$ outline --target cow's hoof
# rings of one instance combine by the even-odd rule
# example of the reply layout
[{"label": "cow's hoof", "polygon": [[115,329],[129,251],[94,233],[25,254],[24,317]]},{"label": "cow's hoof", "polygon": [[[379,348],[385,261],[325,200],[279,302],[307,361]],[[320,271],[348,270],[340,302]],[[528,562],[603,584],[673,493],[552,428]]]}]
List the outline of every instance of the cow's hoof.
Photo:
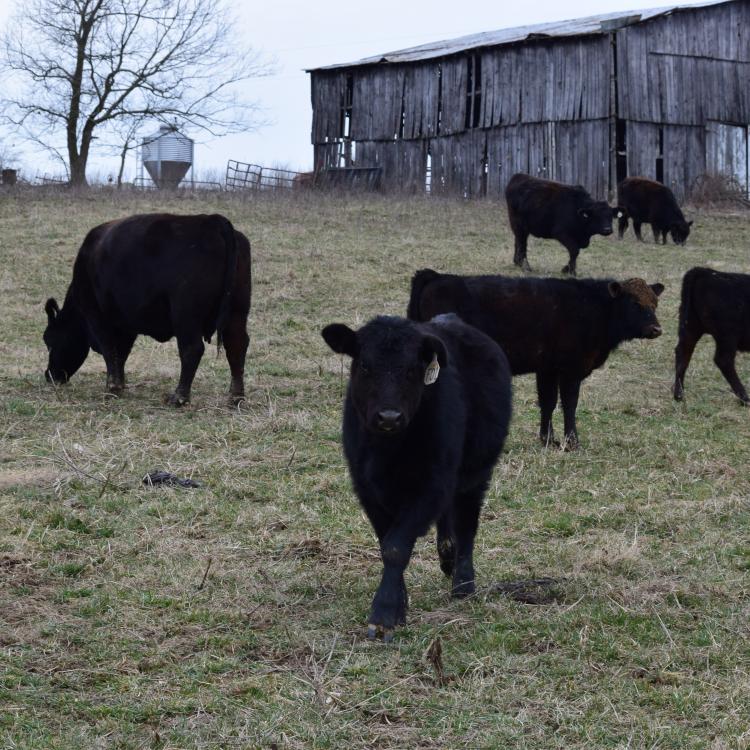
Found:
[{"label": "cow's hoof", "polygon": [[566,437],[562,445],[563,452],[572,452],[578,450],[580,447],[580,442],[576,436],[570,436]]},{"label": "cow's hoof", "polygon": [[575,277],[576,275],[576,270],[571,268],[569,264],[567,264],[561,269],[561,273]]},{"label": "cow's hoof", "polygon": [[474,594],[476,590],[474,580],[455,583],[454,584],[451,591],[451,596],[454,598],[465,598]]},{"label": "cow's hoof", "polygon": [[679,387],[673,387],[673,396],[674,400],[680,402],[684,400],[684,390]]},{"label": "cow's hoof", "polygon": [[746,397],[744,398],[740,397],[739,401],[741,405],[746,407],[750,407],[750,399]]},{"label": "cow's hoof", "polygon": [[381,626],[373,623],[368,623],[367,636],[368,640],[375,640],[382,636],[383,643],[389,643],[393,641],[394,635],[394,629]]},{"label": "cow's hoof", "polygon": [[108,394],[115,396],[121,395],[124,389],[124,383],[118,380],[108,378],[106,387]]},{"label": "cow's hoof", "polygon": [[244,393],[239,394],[231,394],[229,398],[229,406],[236,407],[240,406],[246,402],[246,398]]},{"label": "cow's hoof", "polygon": [[543,448],[560,448],[560,442],[552,436],[540,436],[540,442]]},{"label": "cow's hoof", "polygon": [[447,576],[451,576],[453,572],[455,561],[455,549],[453,543],[450,539],[443,539],[438,541],[437,547],[441,571]]},{"label": "cow's hoof", "polygon": [[176,407],[181,407],[189,404],[190,400],[189,396],[185,396],[177,393],[173,393],[165,396],[165,400],[166,404]]}]

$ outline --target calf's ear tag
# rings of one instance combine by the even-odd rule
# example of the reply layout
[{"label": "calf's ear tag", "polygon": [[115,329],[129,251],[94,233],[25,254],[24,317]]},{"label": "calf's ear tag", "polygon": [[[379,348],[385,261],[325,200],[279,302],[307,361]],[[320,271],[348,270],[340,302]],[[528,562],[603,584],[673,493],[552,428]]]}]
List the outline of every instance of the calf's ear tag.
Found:
[{"label": "calf's ear tag", "polygon": [[432,360],[425,370],[424,379],[424,384],[429,385],[434,384],[438,378],[440,368],[437,357],[435,353]]}]

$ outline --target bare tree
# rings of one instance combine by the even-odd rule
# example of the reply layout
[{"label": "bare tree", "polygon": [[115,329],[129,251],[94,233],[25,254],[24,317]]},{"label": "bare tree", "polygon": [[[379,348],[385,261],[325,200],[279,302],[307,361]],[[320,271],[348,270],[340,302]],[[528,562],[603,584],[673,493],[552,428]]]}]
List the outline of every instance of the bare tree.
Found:
[{"label": "bare tree", "polygon": [[237,96],[238,83],[270,72],[270,65],[238,40],[234,25],[223,0],[19,0],[4,40],[4,65],[16,83],[10,89],[21,92],[0,102],[7,119],[22,130],[26,137],[46,148],[65,162],[71,184],[86,185],[86,166],[94,141],[103,131],[131,134],[125,146],[133,142],[132,124],[151,118],[164,122],[175,119],[213,135],[251,130],[258,125],[256,105]]}]

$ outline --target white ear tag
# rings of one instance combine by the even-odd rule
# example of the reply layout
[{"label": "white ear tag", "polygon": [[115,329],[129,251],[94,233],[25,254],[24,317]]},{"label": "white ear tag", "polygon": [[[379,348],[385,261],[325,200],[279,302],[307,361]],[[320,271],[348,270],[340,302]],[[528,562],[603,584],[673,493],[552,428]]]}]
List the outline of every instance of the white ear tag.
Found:
[{"label": "white ear tag", "polygon": [[438,378],[440,368],[437,357],[435,353],[431,362],[426,368],[424,376],[424,384],[429,385],[434,384]]}]

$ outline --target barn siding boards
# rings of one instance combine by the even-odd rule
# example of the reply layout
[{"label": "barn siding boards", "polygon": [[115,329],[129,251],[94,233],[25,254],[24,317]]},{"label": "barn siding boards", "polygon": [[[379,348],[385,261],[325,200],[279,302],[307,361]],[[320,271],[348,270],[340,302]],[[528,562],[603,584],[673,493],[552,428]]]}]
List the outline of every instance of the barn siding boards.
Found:
[{"label": "barn siding boards", "polygon": [[382,171],[382,186],[389,191],[403,190],[409,192],[424,192],[427,162],[427,141],[419,140],[400,140],[396,141],[371,141],[357,144],[357,167],[380,167]]},{"label": "barn siding boards", "polygon": [[[384,170],[384,184],[412,190],[423,188],[428,148],[431,156],[433,190],[469,195],[501,196],[508,178],[518,171],[585,186],[593,195],[604,198],[615,189],[617,165],[615,150],[618,120],[624,123],[627,174],[661,178],[680,196],[686,195],[700,173],[740,160],[720,134],[750,124],[750,1],[736,0],[717,5],[663,12],[642,11],[642,21],[632,13],[605,28],[595,19],[567,22],[549,35],[509,34],[497,44],[476,47],[445,44],[446,54],[436,54],[442,45],[426,48],[425,56],[388,54],[389,63],[376,58],[348,66],[312,71],[311,94],[316,165],[342,166],[342,112],[349,80],[352,84],[351,134],[355,166],[379,166]],[[467,119],[468,69],[476,70],[477,61],[481,62],[480,105]]]},{"label": "barn siding boards", "polygon": [[608,187],[608,172],[606,166],[609,155],[608,135],[609,131],[608,119],[587,122],[575,121],[571,122],[523,124],[487,130],[487,196],[492,197],[501,197],[507,183],[514,173],[523,172],[542,178],[583,185],[595,198],[606,199]]},{"label": "barn siding boards", "polygon": [[705,174],[707,170],[706,157],[706,138],[704,128],[689,126],[664,126],[664,183],[671,188],[680,202],[690,195],[691,189],[700,175]]},{"label": "barn siding boards", "polygon": [[618,109],[621,117],[644,122],[686,125],[703,125],[708,119],[740,123],[750,123],[750,3],[739,2],[673,14],[618,31]]},{"label": "barn siding boards", "polygon": [[656,160],[659,154],[659,127],[652,123],[633,122],[628,121],[626,125],[627,151],[627,170],[629,176],[640,176],[656,180]]}]

